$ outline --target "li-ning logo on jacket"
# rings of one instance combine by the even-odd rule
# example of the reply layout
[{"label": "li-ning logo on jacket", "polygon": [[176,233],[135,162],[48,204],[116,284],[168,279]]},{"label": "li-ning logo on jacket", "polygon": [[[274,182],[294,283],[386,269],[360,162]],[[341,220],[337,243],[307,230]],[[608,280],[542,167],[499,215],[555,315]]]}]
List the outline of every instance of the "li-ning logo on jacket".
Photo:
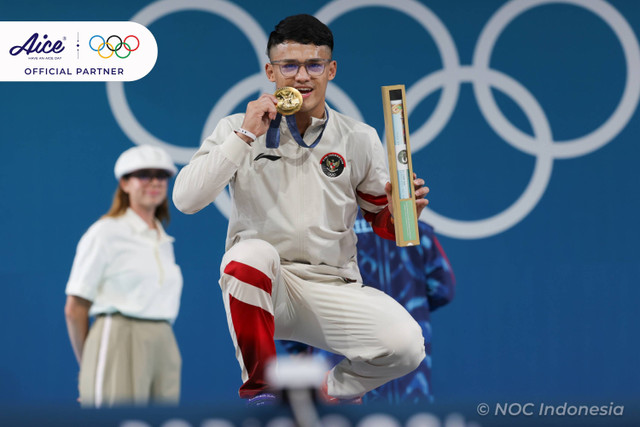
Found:
[{"label": "li-ning logo on jacket", "polygon": [[254,158],[254,161],[256,161],[262,158],[263,158],[267,159],[271,161],[275,161],[281,158],[281,156],[272,155],[268,155],[264,153],[262,153],[260,154]]}]

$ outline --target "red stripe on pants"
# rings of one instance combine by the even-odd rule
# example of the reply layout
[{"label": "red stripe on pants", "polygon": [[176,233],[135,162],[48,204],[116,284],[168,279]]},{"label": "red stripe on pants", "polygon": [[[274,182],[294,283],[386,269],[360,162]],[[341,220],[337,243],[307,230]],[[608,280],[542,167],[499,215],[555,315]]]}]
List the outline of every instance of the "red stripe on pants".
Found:
[{"label": "red stripe on pants", "polygon": [[272,291],[272,283],[268,276],[261,271],[248,265],[234,261],[230,261],[224,269],[224,273],[230,275],[243,282],[259,288],[263,290],[271,295]]},{"label": "red stripe on pants", "polygon": [[276,354],[274,339],[274,317],[268,312],[259,307],[244,303],[230,295],[229,302],[232,320],[237,342],[241,352],[244,363],[248,373],[248,380],[239,388],[239,397],[244,398],[251,398],[268,388],[265,378],[265,366]]}]

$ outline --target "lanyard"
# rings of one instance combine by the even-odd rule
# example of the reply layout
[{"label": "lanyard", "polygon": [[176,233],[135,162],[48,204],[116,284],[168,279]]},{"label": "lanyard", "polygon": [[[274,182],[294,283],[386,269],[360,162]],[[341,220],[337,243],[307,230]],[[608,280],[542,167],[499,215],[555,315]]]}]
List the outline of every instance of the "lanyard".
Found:
[{"label": "lanyard", "polygon": [[[326,120],[322,126],[322,129],[319,135],[311,145],[307,145],[300,134],[295,119],[295,115],[290,115],[286,117],[287,124],[291,132],[294,139],[298,144],[300,146],[304,148],[313,148],[320,142],[328,121],[329,117],[328,109],[325,109]],[[280,139],[280,125],[282,116],[279,112],[275,119],[271,122],[266,135],[266,148],[278,148]]]}]

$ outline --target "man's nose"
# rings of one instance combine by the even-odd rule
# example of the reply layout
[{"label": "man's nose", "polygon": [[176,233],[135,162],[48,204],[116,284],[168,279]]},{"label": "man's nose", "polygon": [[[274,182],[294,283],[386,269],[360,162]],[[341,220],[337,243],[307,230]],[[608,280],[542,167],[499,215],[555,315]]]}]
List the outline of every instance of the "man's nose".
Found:
[{"label": "man's nose", "polygon": [[310,80],[310,77],[308,73],[305,65],[300,65],[297,72],[295,77],[297,81],[306,81]]}]

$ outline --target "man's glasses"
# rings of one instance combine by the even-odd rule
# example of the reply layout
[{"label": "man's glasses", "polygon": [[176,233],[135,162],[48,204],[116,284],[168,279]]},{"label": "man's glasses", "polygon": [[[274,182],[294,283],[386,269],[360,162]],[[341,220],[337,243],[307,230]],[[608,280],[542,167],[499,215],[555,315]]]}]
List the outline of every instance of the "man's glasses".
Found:
[{"label": "man's glasses", "polygon": [[281,61],[271,61],[271,64],[278,66],[282,75],[285,77],[292,77],[296,76],[301,66],[305,68],[306,72],[311,76],[319,76],[323,74],[326,64],[332,61],[331,59],[314,59],[303,63],[292,61],[283,60]]},{"label": "man's glasses", "polygon": [[144,169],[138,170],[133,172],[126,175],[125,176],[126,179],[133,177],[138,179],[143,182],[150,182],[154,178],[160,181],[164,181],[168,180],[171,175],[170,173],[164,170],[158,169]]}]

